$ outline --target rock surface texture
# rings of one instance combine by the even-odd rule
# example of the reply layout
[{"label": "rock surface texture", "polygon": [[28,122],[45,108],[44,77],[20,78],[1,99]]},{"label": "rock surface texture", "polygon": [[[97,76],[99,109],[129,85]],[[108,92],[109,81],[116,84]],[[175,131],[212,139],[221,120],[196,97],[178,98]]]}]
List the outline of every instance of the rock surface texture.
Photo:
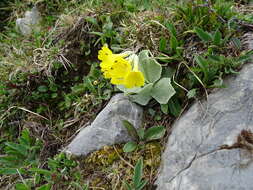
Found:
[{"label": "rock surface texture", "polygon": [[[253,131],[253,64],[246,64],[237,76],[233,76],[226,81],[227,88],[219,90],[209,95],[207,102],[195,103],[174,125],[163,156],[163,162],[160,169],[160,173],[156,182],[157,186],[157,190],[253,190],[253,152],[249,146],[253,147],[252,141],[248,140],[248,146],[240,148],[233,147],[227,148],[235,144],[239,135],[243,129]],[[228,147],[222,147],[222,145],[228,145]]]},{"label": "rock surface texture", "polygon": [[128,97],[127,97],[122,94],[118,94],[113,97],[108,104],[98,115],[91,125],[86,127],[80,131],[78,135],[74,139],[66,148],[64,151],[71,154],[79,156],[82,155],[86,155],[107,145],[111,145],[119,143],[127,142],[131,139],[126,130],[122,124],[122,120],[127,120],[132,123],[135,127],[139,127],[141,125],[143,112],[142,108],[134,103],[131,102]]},{"label": "rock surface texture", "polygon": [[16,21],[16,25],[17,27],[23,35],[27,36],[31,34],[33,29],[34,29],[38,28],[37,24],[40,22],[41,18],[40,14],[38,10],[35,5],[35,7],[33,7],[31,11],[26,11],[25,16],[24,18],[18,18]]}]

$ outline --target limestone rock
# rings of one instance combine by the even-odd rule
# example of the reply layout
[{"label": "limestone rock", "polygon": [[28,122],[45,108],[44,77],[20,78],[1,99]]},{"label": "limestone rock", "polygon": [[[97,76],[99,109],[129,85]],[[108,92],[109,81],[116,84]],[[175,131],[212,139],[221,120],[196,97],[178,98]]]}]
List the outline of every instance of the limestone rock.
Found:
[{"label": "limestone rock", "polygon": [[207,102],[195,103],[173,126],[172,133],[168,141],[163,157],[163,161],[160,169],[160,173],[156,182],[157,186],[157,190],[253,190],[253,152],[243,148],[223,149],[219,149],[223,145],[231,146],[237,141],[237,137],[241,132],[244,129],[253,131],[253,64],[246,64],[238,75],[229,78],[226,82],[227,88],[218,90],[210,95]]},{"label": "limestone rock", "polygon": [[24,18],[18,18],[16,21],[16,26],[20,31],[23,35],[27,36],[31,34],[33,29],[35,29],[39,27],[37,26],[41,19],[40,14],[38,10],[35,5],[35,7],[33,7],[31,11],[26,11],[25,16]]},{"label": "limestone rock", "polygon": [[132,123],[135,127],[139,127],[142,122],[143,109],[139,106],[129,100],[130,99],[122,94],[118,94],[113,97],[108,104],[98,115],[91,125],[86,127],[80,131],[78,135],[74,139],[66,148],[64,151],[71,154],[79,156],[82,155],[86,155],[93,151],[97,150],[107,145],[111,145],[119,143],[127,142],[131,139],[126,130],[122,124],[122,120],[127,120]]}]

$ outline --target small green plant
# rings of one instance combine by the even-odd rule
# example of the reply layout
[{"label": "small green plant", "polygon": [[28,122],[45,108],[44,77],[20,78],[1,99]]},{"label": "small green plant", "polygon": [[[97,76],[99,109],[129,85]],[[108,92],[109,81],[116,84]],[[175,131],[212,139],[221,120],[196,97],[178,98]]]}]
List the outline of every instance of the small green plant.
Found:
[{"label": "small green plant", "polygon": [[[190,1],[162,0],[155,1],[143,0],[73,1],[55,0],[43,0],[39,2],[18,0],[1,0],[0,5],[0,13],[3,23],[0,22],[0,66],[0,179],[0,189],[8,187],[16,190],[88,189],[87,180],[96,188],[112,189],[120,189],[121,182],[115,184],[116,175],[121,171],[127,182],[124,188],[133,190],[142,189],[146,183],[141,179],[143,167],[143,163],[139,160],[135,167],[135,171],[132,182],[127,176],[130,169],[126,167],[124,171],[121,170],[121,164],[108,175],[108,169],[99,167],[95,170],[82,167],[83,163],[64,154],[56,154],[56,150],[65,143],[83,123],[96,116],[94,114],[103,107],[105,100],[109,100],[113,92],[122,91],[133,101],[146,106],[154,122],[166,122],[170,123],[184,111],[192,98],[200,98],[203,94],[203,88],[223,87],[223,77],[228,74],[237,73],[243,64],[252,55],[243,51],[245,45],[239,40],[247,30],[251,28],[253,21],[250,7],[244,5],[250,1],[244,0],[239,1],[231,0],[200,0]],[[103,75],[95,57],[100,45],[108,43],[116,54],[126,50],[135,51],[123,58],[132,63],[130,71],[134,69],[133,65],[137,65],[143,76],[139,86],[133,83],[134,88],[129,88],[121,84],[112,85]],[[124,152],[133,152],[124,155],[132,162],[139,153],[145,151],[145,174],[149,175],[150,183],[160,162],[155,163],[148,160],[149,145],[157,144],[156,153],[150,151],[155,160],[160,157],[160,142],[148,142],[161,138],[165,132],[164,126],[135,129],[129,122],[126,127],[134,140],[124,145]],[[15,21],[17,17],[22,17],[35,3],[42,14],[41,30],[33,32],[29,38],[21,35],[15,28]],[[115,151],[108,157],[108,163],[118,158]],[[96,171],[102,176],[110,176],[98,181],[96,177]],[[159,103],[162,109],[157,112]],[[33,131],[29,133],[28,127]]]},{"label": "small green plant", "polygon": [[[182,41],[179,41],[177,35],[177,31],[175,27],[171,22],[167,21],[164,25],[169,32],[170,36],[169,43],[168,40],[164,37],[163,36],[160,38],[159,45],[159,51],[173,56],[170,57],[170,59],[175,60],[181,60],[182,58],[182,50],[183,50],[181,46],[182,46]],[[169,44],[169,48],[168,46],[167,44]]]},{"label": "small green plant", "polygon": [[38,154],[41,147],[41,141],[31,138],[30,134],[28,129],[24,129],[21,134],[21,137],[19,138],[17,143],[11,142],[5,142],[4,152],[5,154],[4,156],[0,157],[0,175],[9,175],[27,173],[26,168],[36,166],[39,162],[38,158]]},{"label": "small green plant", "polygon": [[223,87],[223,83],[222,76],[224,75],[237,73],[236,70],[237,68],[247,61],[251,59],[252,51],[250,51],[235,58],[230,56],[226,57],[223,55],[210,55],[205,58],[201,55],[195,56],[195,62],[196,62],[198,66],[192,69],[194,72],[198,73],[201,79],[206,86],[207,87],[211,88],[218,87]]},{"label": "small green plant", "polygon": [[135,102],[141,105],[147,105],[149,101],[153,98],[160,104],[167,104],[171,97],[175,94],[175,90],[171,84],[171,79],[167,77],[162,77],[162,67],[154,58],[150,56],[151,52],[148,50],[143,50],[137,55],[131,52],[127,52],[120,54],[113,54],[111,50],[110,50],[105,44],[98,54],[98,59],[101,60],[100,66],[105,78],[109,78],[112,84],[117,85],[118,89],[122,91],[127,95]]},{"label": "small green plant", "polygon": [[147,183],[147,181],[146,180],[142,180],[143,172],[143,160],[141,157],[137,162],[136,166],[135,164],[133,179],[132,177],[132,183],[130,184],[127,182],[125,182],[125,186],[127,190],[140,190],[144,188]]},{"label": "small green plant", "polygon": [[[116,29],[114,23],[112,20],[111,15],[102,15],[98,18],[89,17],[85,19],[90,23],[94,26],[94,30],[98,30],[96,31],[92,31],[89,33],[98,36],[98,38],[94,45],[97,45],[100,40],[102,44],[103,44],[109,41],[112,44],[118,44],[121,40],[121,36],[118,34],[117,29],[117,27]],[[102,21],[102,25],[98,23]]]},{"label": "small green plant", "polygon": [[[47,164],[48,168],[43,169],[43,168],[34,167],[29,169],[29,171],[34,177],[34,184],[30,184],[31,188],[39,184],[45,184],[39,187],[43,189],[50,189],[53,185],[59,188],[63,187],[62,186],[58,186],[56,185],[60,184],[62,179],[66,179],[66,183],[69,183],[69,187],[70,186],[76,189],[88,190],[88,185],[83,183],[81,180],[81,175],[79,171],[76,171],[76,166],[77,168],[78,164],[74,159],[68,158],[67,154],[61,153],[52,158],[48,158]],[[64,185],[64,183],[61,184]]]},{"label": "small green plant", "polygon": [[211,34],[198,27],[195,27],[195,31],[199,38],[205,43],[219,47],[220,46],[226,42],[226,39],[222,39],[222,35],[220,31],[219,30],[219,29],[216,30],[214,34]]},{"label": "small green plant", "polygon": [[150,56],[151,52],[147,50],[144,50],[139,53],[139,55],[137,59],[139,66],[141,72],[143,72],[145,79],[146,83],[142,88],[138,89],[134,89],[132,92],[124,89],[122,90],[126,93],[132,94],[130,96],[130,97],[133,101],[138,103],[142,105],[147,105],[149,101],[153,98],[159,103],[162,104],[167,104],[168,102],[175,93],[175,91],[172,85],[171,84],[171,78],[166,77],[162,77],[162,67],[154,58]]},{"label": "small green plant", "polygon": [[122,122],[125,128],[127,129],[128,133],[134,140],[129,142],[124,145],[123,150],[125,152],[131,152],[142,146],[144,143],[162,138],[164,135],[166,131],[165,127],[163,126],[154,126],[146,130],[143,128],[136,129],[129,121],[125,120],[122,121]]},{"label": "small green plant", "polygon": [[232,17],[236,15],[236,13],[232,7],[233,3],[223,0],[208,1],[208,3],[204,0],[197,0],[195,1],[186,1],[188,2],[182,1],[180,2],[175,5],[174,15],[174,19],[176,20],[184,23],[184,31],[189,31],[193,29],[193,28],[197,26],[205,29],[206,30],[214,30],[220,27],[220,26],[225,29],[226,25],[222,25],[221,23],[232,18]]}]

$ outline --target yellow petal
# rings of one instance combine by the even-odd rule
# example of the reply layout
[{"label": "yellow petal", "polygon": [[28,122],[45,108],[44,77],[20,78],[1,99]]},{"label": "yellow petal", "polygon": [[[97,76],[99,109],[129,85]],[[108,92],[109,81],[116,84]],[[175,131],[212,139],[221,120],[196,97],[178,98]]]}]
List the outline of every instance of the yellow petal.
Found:
[{"label": "yellow petal", "polygon": [[102,61],[100,64],[101,69],[104,70],[102,69],[107,69],[111,68],[112,64],[112,62],[108,61]]},{"label": "yellow petal", "polygon": [[98,55],[98,59],[102,61],[106,61],[113,53],[112,52],[107,46],[108,45],[104,45],[100,51],[99,49]]},{"label": "yellow petal", "polygon": [[115,85],[123,85],[124,83],[124,79],[122,78],[111,78],[111,83]]},{"label": "yellow petal", "polygon": [[124,84],[126,88],[140,87],[144,85],[145,80],[143,74],[139,71],[132,71],[128,73],[125,79]]},{"label": "yellow petal", "polygon": [[104,77],[108,79],[111,78],[111,75],[109,71],[107,70],[106,69],[103,73]]},{"label": "yellow petal", "polygon": [[117,78],[125,78],[125,77],[131,70],[131,64],[125,59],[121,57],[117,57],[114,61],[113,65],[111,67],[111,72],[110,70],[112,77]]}]

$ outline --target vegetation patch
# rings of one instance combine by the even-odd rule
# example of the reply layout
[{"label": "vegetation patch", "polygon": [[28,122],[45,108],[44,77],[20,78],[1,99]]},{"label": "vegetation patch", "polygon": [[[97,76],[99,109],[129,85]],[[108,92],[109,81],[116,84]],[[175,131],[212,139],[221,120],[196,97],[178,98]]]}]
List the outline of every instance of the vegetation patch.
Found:
[{"label": "vegetation patch", "polygon": [[[0,17],[4,22],[0,30],[0,109],[0,188],[21,190],[36,189],[40,190],[53,189],[153,189],[165,143],[170,133],[171,125],[195,99],[207,98],[209,92],[215,88],[225,88],[223,81],[225,76],[237,74],[244,63],[248,61],[253,53],[244,48],[243,34],[253,30],[253,20],[252,11],[248,1],[222,1],[218,0],[176,1],[159,0],[154,2],[148,1],[98,1],[54,1],[50,0],[34,1],[1,1],[0,15],[5,12],[6,18]],[[79,129],[91,123],[113,94],[123,92],[131,97],[133,101],[145,106],[143,129],[133,132],[138,136],[136,141],[104,148],[81,158],[73,158],[60,152],[73,138]],[[126,75],[119,72],[113,73],[109,72],[110,77],[105,77],[109,62],[104,68],[101,64],[104,60],[97,56],[103,47],[107,47],[114,56],[127,52],[132,52],[127,57],[123,57],[123,64],[125,59],[132,63],[138,58],[137,67],[130,66],[129,72],[138,72],[138,80],[122,82]],[[30,37],[23,36],[16,30],[15,19],[22,16],[35,5],[39,8],[42,18],[39,31],[34,31]],[[139,88],[137,92],[133,87]]]}]

